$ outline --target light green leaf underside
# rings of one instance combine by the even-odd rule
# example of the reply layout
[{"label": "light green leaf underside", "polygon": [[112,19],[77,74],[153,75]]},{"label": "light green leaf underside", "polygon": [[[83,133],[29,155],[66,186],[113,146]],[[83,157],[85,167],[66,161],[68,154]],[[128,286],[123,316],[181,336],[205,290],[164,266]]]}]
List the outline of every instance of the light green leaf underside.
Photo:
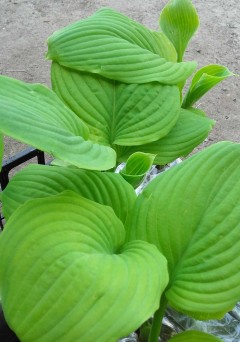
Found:
[{"label": "light green leaf underside", "polygon": [[3,136],[1,132],[0,133],[0,172],[2,168],[2,162],[3,158],[4,148]]},{"label": "light green leaf underside", "polygon": [[125,232],[122,222],[116,217],[112,209],[93,202],[69,191],[57,196],[29,201],[17,209],[8,222],[0,238],[0,279],[3,309],[7,322],[21,341],[48,342],[52,341],[113,342],[133,331],[152,315],[157,308],[158,302],[168,280],[166,260],[155,247],[142,241],[134,241],[123,246]]},{"label": "light green leaf underside", "polygon": [[[74,23],[54,33],[48,40],[48,49],[47,58],[57,62],[60,64],[73,69],[97,73],[105,77],[128,83],[146,83],[155,81],[166,84],[177,84],[187,79],[192,73],[196,67],[196,62],[187,62],[177,63],[169,61],[162,57],[168,57],[169,53],[164,56],[160,55],[166,47],[166,37],[161,39],[162,35],[151,31],[143,26],[131,20],[127,17],[111,9],[101,9],[89,18]],[[172,45],[171,48],[170,55],[172,55]]]},{"label": "light green leaf underside", "polygon": [[76,71],[63,67],[56,63],[52,63],[52,81],[53,89],[64,102],[88,125],[90,132],[90,137],[93,141],[105,144],[111,146],[114,144],[128,146],[137,145],[154,141],[166,135],[174,125],[179,115],[180,105],[180,99],[178,87],[174,86],[162,85],[158,83],[136,84],[124,84],[95,75],[88,73]]},{"label": "light green leaf underside", "polygon": [[29,144],[58,158],[82,168],[90,169],[105,170],[115,166],[115,153],[111,148],[99,145],[86,140],[89,134],[87,126],[57,97],[55,93],[43,86],[38,84],[29,84],[13,79],[2,76],[0,78],[0,131],[5,134],[13,138]]},{"label": "light green leaf underside", "polygon": [[143,153],[141,152],[136,152],[129,157],[124,167],[120,172],[121,176],[135,188],[139,185],[144,178],[147,172],[149,171],[153,164],[155,157],[155,155]]},{"label": "light green leaf underside", "polygon": [[202,116],[198,115],[194,111],[181,109],[179,118],[176,124],[173,128],[168,135],[161,139],[152,143],[138,146],[135,148],[127,148],[117,153],[120,155],[119,160],[125,160],[131,154],[137,150],[142,152],[156,154],[155,158],[154,163],[160,165],[164,165],[174,160],[179,157],[184,156],[188,154],[206,138],[214,125],[214,121]]},{"label": "light green leaf underside", "polygon": [[171,306],[182,312],[189,314],[200,319],[220,318],[235,305],[239,299],[240,287],[240,258],[239,254],[240,246],[240,203],[239,199],[240,187],[240,145],[228,142],[223,142],[212,146],[185,161],[179,165],[165,172],[150,183],[137,199],[131,222],[128,227],[130,240],[139,239],[145,240],[156,245],[167,258],[170,275],[170,283],[166,296]]},{"label": "light green leaf underside", "polygon": [[160,27],[165,34],[174,45],[178,55],[178,61],[181,62],[183,58],[184,53],[189,42],[192,37],[196,31],[199,25],[199,20],[197,12],[193,5],[191,0],[170,0],[167,4],[162,11],[160,15]]},{"label": "light green leaf underside", "polygon": [[190,330],[176,335],[169,340],[169,342],[222,342],[222,340],[215,336],[208,334],[204,332]]},{"label": "light green leaf underside", "polygon": [[235,75],[225,67],[220,65],[208,65],[198,70],[192,80],[189,90],[186,95],[183,102],[183,107],[186,108],[191,106],[213,87],[225,79],[229,77]]},{"label": "light green leaf underside", "polygon": [[124,223],[132,208],[136,198],[136,194],[130,185],[122,179],[121,175],[105,172],[89,171],[71,168],[37,165],[29,165],[14,176],[2,194],[3,210],[5,218],[8,219],[17,208],[28,200],[35,198],[43,198],[60,193],[65,190],[71,190],[82,196],[98,203],[112,207],[115,213]]}]

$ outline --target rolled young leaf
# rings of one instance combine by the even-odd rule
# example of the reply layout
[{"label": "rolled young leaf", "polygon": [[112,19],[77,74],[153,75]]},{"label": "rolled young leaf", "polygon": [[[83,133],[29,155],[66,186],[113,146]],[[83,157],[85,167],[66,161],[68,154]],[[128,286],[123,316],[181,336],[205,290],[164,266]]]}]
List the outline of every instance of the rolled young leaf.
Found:
[{"label": "rolled young leaf", "polygon": [[160,27],[165,34],[173,44],[177,52],[178,56],[178,62],[182,61],[186,48],[190,40],[198,28],[199,24],[199,20],[197,12],[193,5],[191,0],[170,0],[167,4],[162,11],[160,15]]},{"label": "rolled young leaf", "polygon": [[169,342],[222,342],[222,340],[217,337],[204,332],[197,331],[193,330],[190,330],[176,335],[169,340]]},{"label": "rolled young leaf", "polygon": [[199,115],[199,109],[196,113],[196,110],[192,108],[188,110],[181,109],[179,118],[172,130],[169,133],[169,134],[153,143],[138,146],[135,148],[126,148],[118,151],[118,159],[122,161],[126,160],[128,156],[135,152],[136,150],[141,151],[145,153],[149,153],[156,154],[154,162],[159,165],[164,165],[173,161],[179,157],[187,156],[192,150],[206,139],[208,135],[215,123],[216,122],[202,115],[206,114],[201,111],[201,115]]},{"label": "rolled young leaf", "polygon": [[172,307],[199,319],[218,319],[231,310],[239,299],[240,287],[240,259],[239,255],[240,243],[240,213],[239,209],[240,177],[240,145],[228,142],[222,142],[208,148],[155,178],[137,199],[128,228],[128,235],[130,240],[141,239],[155,244],[167,259],[170,278],[166,297]]},{"label": "rolled young leaf", "polygon": [[111,148],[95,144],[88,140],[89,131],[86,125],[58,98],[56,94],[44,86],[37,84],[28,84],[8,77],[0,76],[0,130],[2,133],[47,152],[53,156],[75,165],[81,168],[89,169],[104,170],[112,168],[115,164],[115,153]]},{"label": "rolled young leaf", "polygon": [[197,71],[192,80],[191,84],[187,93],[184,99],[182,106],[184,108],[190,107],[212,88],[220,82],[229,77],[235,75],[225,67],[220,65],[209,65],[204,67]]},{"label": "rolled young leaf", "polygon": [[174,85],[184,81],[190,76],[196,67],[196,62],[188,62],[176,63],[168,61],[158,54],[162,54],[163,44],[158,42],[161,38],[161,36],[121,14],[113,10],[105,8],[100,10],[88,18],[74,23],[54,33],[48,40],[48,52],[46,57],[62,65],[73,69],[97,73],[105,77],[127,83],[146,83],[155,81],[165,84]]},{"label": "rolled young leaf", "polygon": [[109,172],[100,172],[61,167],[38,165],[31,164],[16,174],[2,193],[2,200],[4,217],[8,219],[17,208],[28,200],[36,198],[43,198],[61,193],[65,190],[71,190],[86,198],[94,201],[98,203],[112,207],[117,217],[124,223],[131,212],[133,206],[136,199],[136,195],[133,189],[120,175]]},{"label": "rolled young leaf", "polygon": [[132,146],[155,141],[164,136],[170,131],[175,124],[178,118],[180,109],[180,100],[179,91],[177,86],[172,86],[162,85],[158,83],[139,84],[126,84],[104,78],[98,75],[77,71],[63,67],[56,63],[53,63],[51,76],[52,80],[53,89],[64,102],[88,125],[91,139],[96,142],[111,146],[116,145]]},{"label": "rolled young leaf", "polygon": [[124,245],[125,233],[123,224],[116,216],[111,208],[86,199],[72,192],[66,192],[59,195],[29,201],[18,208],[8,221],[0,238],[0,285],[4,315],[8,324],[21,341],[47,342],[51,341],[114,342],[133,331],[152,315],[159,305],[159,298],[168,281],[166,261],[156,247],[143,241],[135,241]]},{"label": "rolled young leaf", "polygon": [[130,184],[135,188],[140,185],[140,184],[143,180],[147,172],[149,171],[153,164],[155,157],[155,155],[143,153],[141,152],[136,152],[129,157],[124,168],[120,171],[120,175]]}]

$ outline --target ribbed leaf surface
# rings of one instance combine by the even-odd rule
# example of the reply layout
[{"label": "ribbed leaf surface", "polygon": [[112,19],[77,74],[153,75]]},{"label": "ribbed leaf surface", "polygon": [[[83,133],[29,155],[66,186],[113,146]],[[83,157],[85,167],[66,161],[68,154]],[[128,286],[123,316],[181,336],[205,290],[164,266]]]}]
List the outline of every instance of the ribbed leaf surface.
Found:
[{"label": "ribbed leaf surface", "polygon": [[[128,83],[145,83],[155,81],[166,84],[177,84],[187,79],[192,73],[196,66],[196,62],[177,63],[171,62],[161,56],[163,49],[166,45],[162,40],[160,35],[131,20],[127,17],[111,9],[102,9],[90,17],[72,24],[54,33],[48,40],[48,49],[47,58],[57,62],[62,65],[75,69],[100,74],[108,78],[117,80]],[[170,55],[172,55],[172,45],[171,48]]]},{"label": "ribbed leaf surface", "polygon": [[218,65],[208,65],[198,70],[192,80],[189,90],[186,95],[183,102],[183,107],[186,108],[191,106],[197,101],[206,93],[220,82],[229,77],[235,75],[229,71],[226,67]]},{"label": "ribbed leaf surface", "polygon": [[123,246],[125,235],[124,227],[111,208],[93,202],[70,192],[56,196],[29,201],[17,209],[8,222],[0,238],[0,283],[3,309],[7,322],[22,342],[32,341],[37,342],[65,341],[100,342],[114,342],[133,331],[153,314],[159,304],[160,296],[168,281],[166,260],[155,247],[142,241],[134,241]]},{"label": "ribbed leaf surface", "polygon": [[170,0],[167,4],[162,11],[160,15],[160,26],[162,30],[169,39],[173,44],[178,54],[178,61],[181,62],[183,58],[184,53],[189,42],[192,37],[196,31],[199,25],[199,20],[197,12],[193,5],[191,0]]},{"label": "ribbed leaf surface", "polygon": [[176,124],[170,132],[163,138],[159,140],[152,143],[138,146],[135,148],[124,149],[118,152],[119,156],[120,154],[119,160],[125,160],[131,154],[137,150],[142,152],[156,154],[154,162],[159,165],[164,165],[174,160],[179,157],[184,156],[188,154],[206,138],[211,130],[215,122],[212,120],[202,115],[196,114],[194,109],[188,110],[181,109],[179,118]]},{"label": "ribbed leaf surface", "polygon": [[132,187],[126,182],[122,178],[119,174],[105,172],[89,171],[77,169],[60,167],[53,167],[31,164],[16,174],[5,189],[2,194],[3,210],[5,218],[8,219],[11,215],[20,205],[33,198],[42,198],[58,194],[66,190],[71,190],[82,196],[98,203],[112,207],[115,213],[124,223],[134,204],[136,195]]},{"label": "ribbed leaf surface", "polygon": [[52,155],[58,158],[82,168],[102,170],[109,169],[115,165],[115,153],[111,148],[99,145],[86,140],[88,137],[88,128],[54,93],[42,85],[36,84],[29,84],[13,79],[2,76],[0,78],[0,131],[9,136],[47,152]]},{"label": "ribbed leaf surface", "polygon": [[109,145],[115,144],[120,145],[131,146],[154,141],[166,135],[175,124],[179,114],[180,106],[180,100],[179,91],[177,86],[165,86],[158,83],[139,84],[125,84],[110,80],[97,75],[76,71],[63,67],[56,63],[52,64],[52,82],[54,90],[59,96],[89,127],[91,140]]},{"label": "ribbed leaf surface", "polygon": [[170,275],[170,284],[166,295],[169,302],[176,309],[201,319],[219,318],[233,307],[239,299],[240,287],[240,196],[240,144],[224,142],[213,146],[192,157],[161,175],[152,181],[138,198],[129,228],[129,239],[143,239],[156,245],[167,258]]},{"label": "ribbed leaf surface", "polygon": [[208,334],[204,332],[190,330],[176,335],[169,340],[169,342],[222,342],[222,340],[215,336]]}]

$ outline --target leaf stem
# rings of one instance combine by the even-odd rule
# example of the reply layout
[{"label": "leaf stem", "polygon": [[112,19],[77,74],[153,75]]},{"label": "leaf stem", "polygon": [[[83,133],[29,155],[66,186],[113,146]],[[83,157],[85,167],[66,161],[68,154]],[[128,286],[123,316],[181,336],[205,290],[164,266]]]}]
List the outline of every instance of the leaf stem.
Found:
[{"label": "leaf stem", "polygon": [[153,319],[153,321],[150,334],[149,337],[149,341],[147,342],[158,342],[158,339],[161,331],[162,323],[162,322],[167,305],[168,302],[166,297],[165,294],[166,293],[163,293],[161,299],[159,308],[155,313]]}]

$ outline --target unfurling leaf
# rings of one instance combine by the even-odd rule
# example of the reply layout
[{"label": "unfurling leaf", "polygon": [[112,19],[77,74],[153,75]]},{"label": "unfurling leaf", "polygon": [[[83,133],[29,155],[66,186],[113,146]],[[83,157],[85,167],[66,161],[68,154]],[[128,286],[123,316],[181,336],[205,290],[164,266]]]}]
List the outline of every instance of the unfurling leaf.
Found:
[{"label": "unfurling leaf", "polygon": [[229,77],[235,75],[226,68],[226,67],[218,65],[208,65],[198,70],[193,78],[189,89],[184,99],[182,106],[184,108],[190,107],[212,88],[220,82]]},{"label": "unfurling leaf", "polygon": [[192,37],[198,28],[199,24],[199,20],[198,15],[194,6],[193,5],[191,0],[170,0],[167,4],[162,11],[160,15],[160,27],[165,34],[174,45],[178,55],[178,62],[182,61],[184,53],[189,42]]},{"label": "unfurling leaf", "polygon": [[39,84],[28,84],[8,77],[0,76],[0,128],[2,133],[27,144],[29,144],[58,158],[82,168],[100,170],[104,170],[109,169],[115,166],[115,152],[110,147],[94,144],[88,140],[89,131],[86,125],[60,100],[56,94],[46,87]]},{"label": "unfurling leaf", "polygon": [[120,175],[109,172],[103,172],[91,171],[62,167],[37,165],[31,164],[16,174],[2,193],[3,211],[5,218],[8,219],[16,209],[27,201],[36,198],[45,198],[52,195],[56,195],[66,190],[70,190],[88,199],[104,205],[112,207],[117,217],[124,223],[131,211],[136,199],[136,195],[133,189]]},{"label": "unfurling leaf", "polygon": [[135,330],[154,313],[159,304],[160,296],[168,282],[168,277],[166,261],[156,247],[143,241],[136,241],[125,244],[125,232],[123,224],[116,216],[111,208],[86,199],[72,192],[66,192],[59,195],[41,199],[35,199],[27,202],[18,208],[8,221],[0,238],[0,286],[3,311],[8,324],[22,342],[29,341],[46,342],[50,341],[113,342]]},{"label": "unfurling leaf", "polygon": [[140,184],[143,180],[147,172],[149,171],[153,164],[155,157],[155,155],[143,153],[141,152],[136,152],[129,157],[124,167],[120,172],[121,176],[129,183],[135,188],[140,185]]},{"label": "unfurling leaf", "polygon": [[240,287],[240,212],[239,208],[240,204],[240,145],[228,142],[223,142],[210,147],[160,175],[151,182],[137,199],[131,221],[128,226],[128,235],[130,240],[141,239],[155,244],[167,259],[170,277],[170,281],[166,295],[170,305],[179,311],[200,319],[217,319],[233,308],[239,299]]},{"label": "unfurling leaf", "polygon": [[172,86],[162,85],[158,83],[136,84],[126,84],[104,78],[98,75],[73,70],[63,67],[56,63],[52,63],[52,79],[53,89],[58,95],[88,126],[90,133],[90,138],[95,142],[110,146],[117,145],[129,146],[152,142],[159,139],[167,134],[175,124],[178,118],[180,109],[180,100],[179,91],[177,86]]},{"label": "unfurling leaf", "polygon": [[169,340],[169,342],[223,342],[222,340],[217,337],[204,332],[190,330],[176,335]]},{"label": "unfurling leaf", "polygon": [[[169,53],[163,55],[163,51],[167,46],[165,37],[150,30],[140,24],[113,10],[105,8],[98,11],[89,18],[76,22],[54,33],[48,40],[48,49],[47,58],[59,63],[61,65],[74,69],[99,74],[105,77],[127,83],[146,83],[155,81],[164,84],[175,85],[185,81],[192,73],[196,67],[196,62],[184,62],[178,63],[167,60]],[[172,61],[172,45],[170,55]]]}]

